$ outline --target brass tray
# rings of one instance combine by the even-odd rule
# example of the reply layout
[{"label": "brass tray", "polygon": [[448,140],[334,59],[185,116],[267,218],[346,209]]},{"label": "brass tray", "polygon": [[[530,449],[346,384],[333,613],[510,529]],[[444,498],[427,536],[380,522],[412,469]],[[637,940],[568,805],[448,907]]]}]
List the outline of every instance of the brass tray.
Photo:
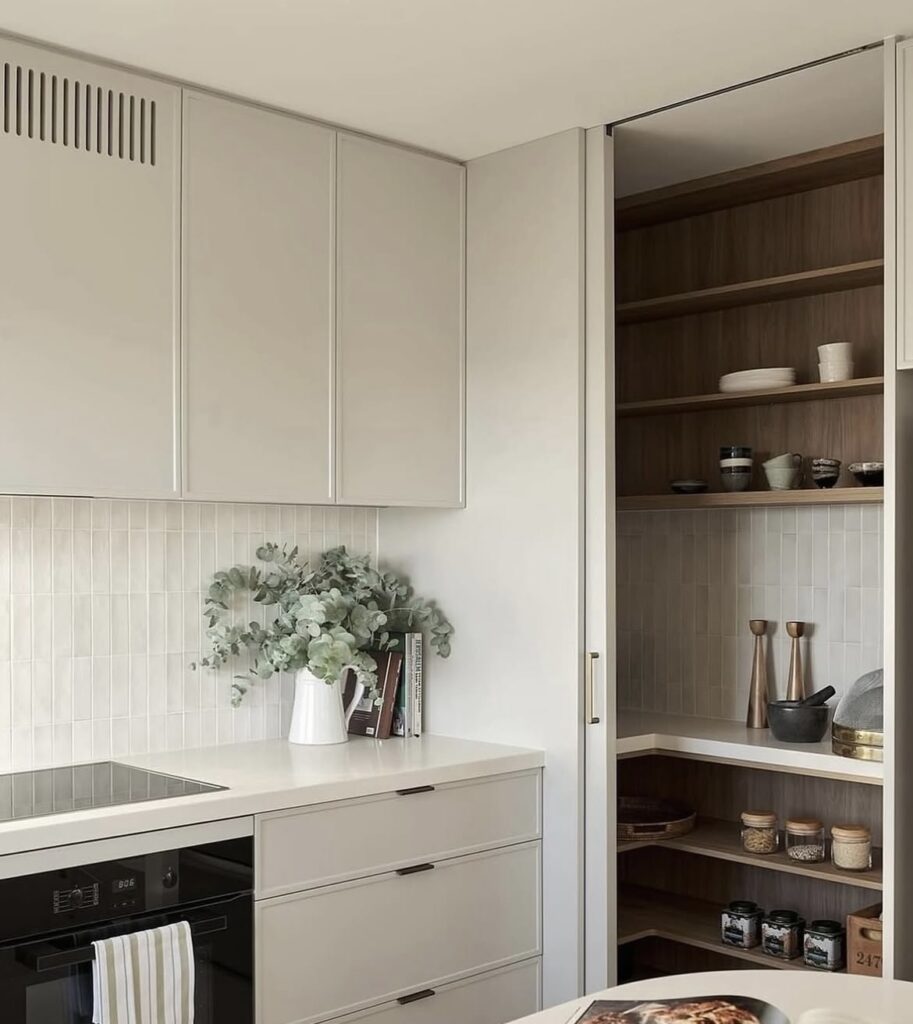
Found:
[{"label": "brass tray", "polygon": [[871,730],[855,729],[834,723],[832,725],[832,736],[834,740],[846,745],[860,744],[872,747],[883,747],[884,730]]}]

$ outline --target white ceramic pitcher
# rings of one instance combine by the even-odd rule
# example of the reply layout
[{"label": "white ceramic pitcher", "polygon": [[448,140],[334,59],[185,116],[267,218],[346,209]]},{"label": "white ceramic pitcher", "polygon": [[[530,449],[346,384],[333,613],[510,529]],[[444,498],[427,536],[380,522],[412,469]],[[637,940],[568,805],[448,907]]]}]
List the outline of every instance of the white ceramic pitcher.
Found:
[{"label": "white ceramic pitcher", "polygon": [[313,675],[307,667],[297,670],[295,681],[295,697],[288,739],[291,743],[311,745],[326,745],[347,742],[348,738],[347,728],[352,715],[365,691],[364,683],[356,682],[354,695],[346,708],[343,703],[341,680],[346,678],[348,668],[344,668],[338,679],[330,683]]}]

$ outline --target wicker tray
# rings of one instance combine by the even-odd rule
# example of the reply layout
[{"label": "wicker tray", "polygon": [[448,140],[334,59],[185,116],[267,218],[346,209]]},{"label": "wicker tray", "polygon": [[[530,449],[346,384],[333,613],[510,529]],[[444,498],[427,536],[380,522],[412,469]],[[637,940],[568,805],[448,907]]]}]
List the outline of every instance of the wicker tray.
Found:
[{"label": "wicker tray", "polygon": [[673,801],[644,798],[620,797],[618,801],[617,820],[617,839],[623,841],[668,839],[686,834],[693,829],[696,818],[696,812],[684,804]]}]

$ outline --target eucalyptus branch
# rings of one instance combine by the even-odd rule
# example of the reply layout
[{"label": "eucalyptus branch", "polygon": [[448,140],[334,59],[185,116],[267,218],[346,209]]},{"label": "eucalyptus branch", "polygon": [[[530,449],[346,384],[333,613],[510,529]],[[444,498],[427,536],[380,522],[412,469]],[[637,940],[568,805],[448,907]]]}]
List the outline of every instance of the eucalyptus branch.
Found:
[{"label": "eucalyptus branch", "polygon": [[[391,645],[390,632],[411,629],[417,624],[430,632],[430,645],[441,657],[449,657],[453,628],[435,605],[416,596],[411,586],[394,574],[371,568],[369,556],[351,556],[343,545],[324,552],[315,570],[299,558],[298,548],[268,543],[257,549],[256,555],[266,568],[239,565],[215,573],[203,602],[210,650],[199,664],[213,669],[246,652],[250,661],[248,671],[233,678],[232,703],[237,707],[252,681],[269,678],[273,673],[308,668],[314,675],[332,684],[347,666],[353,667],[359,680],[372,692],[376,692],[376,664],[366,651],[387,649]],[[275,617],[266,624],[229,625],[226,621],[235,595],[249,590],[255,603],[276,609]]]}]

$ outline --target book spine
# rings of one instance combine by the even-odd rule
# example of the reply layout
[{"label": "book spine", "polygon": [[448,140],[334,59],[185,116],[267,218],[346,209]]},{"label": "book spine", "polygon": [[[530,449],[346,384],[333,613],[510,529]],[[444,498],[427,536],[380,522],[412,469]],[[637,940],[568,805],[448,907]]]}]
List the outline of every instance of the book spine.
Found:
[{"label": "book spine", "polygon": [[385,739],[391,735],[391,730],[397,691],[403,658],[401,653],[392,652],[387,654],[383,680],[382,704],[378,716],[376,738]]},{"label": "book spine", "polygon": [[422,735],[423,697],[423,637],[420,632],[410,634],[409,638],[412,657],[411,662],[413,685],[413,735],[417,737]]},{"label": "book spine", "polygon": [[412,736],[413,722],[413,698],[412,657],[408,634],[403,636],[403,675],[404,697],[404,735],[407,739]]}]

